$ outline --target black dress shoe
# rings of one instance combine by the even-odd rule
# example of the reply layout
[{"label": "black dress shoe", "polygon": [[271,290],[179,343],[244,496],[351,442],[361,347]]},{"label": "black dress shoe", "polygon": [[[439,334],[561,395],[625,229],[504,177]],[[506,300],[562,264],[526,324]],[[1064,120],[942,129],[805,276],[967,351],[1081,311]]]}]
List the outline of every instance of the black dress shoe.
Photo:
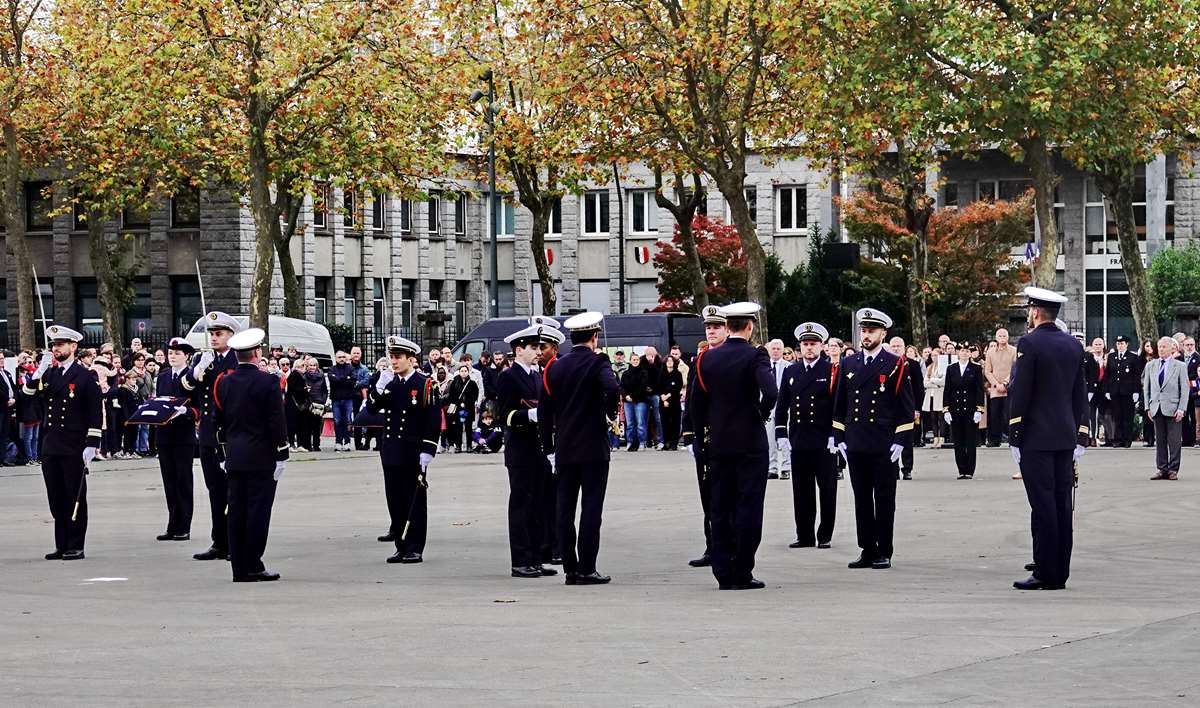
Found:
[{"label": "black dress shoe", "polygon": [[574,585],[597,585],[606,584],[611,581],[611,577],[602,575],[597,572],[595,572],[585,575],[577,575]]},{"label": "black dress shoe", "polygon": [[785,471],[780,474],[780,479],[782,480],[786,480],[790,479],[790,472]]},{"label": "black dress shoe", "polygon": [[220,550],[214,547],[210,547],[209,549],[201,553],[194,554],[193,559],[204,561],[222,559],[227,559],[228,555],[227,551]]},{"label": "black dress shoe", "polygon": [[959,474],[957,478],[958,480],[962,480],[967,479],[967,476],[963,474]]},{"label": "black dress shoe", "polygon": [[85,557],[83,550],[69,550],[62,553],[62,560],[67,561],[84,559]]},{"label": "black dress shoe", "polygon": [[280,579],[280,574],[265,570],[259,572],[235,576],[233,578],[233,582],[266,582],[275,581]]},{"label": "black dress shoe", "polygon": [[827,549],[831,548],[831,541],[820,541],[817,545],[817,549]]},{"label": "black dress shoe", "polygon": [[1030,577],[1024,580],[1014,582],[1013,587],[1020,590],[1055,590],[1064,589],[1065,585],[1061,584],[1053,584],[1047,583],[1031,575]]},{"label": "black dress shoe", "polygon": [[398,551],[387,558],[386,562],[390,564],[393,563],[401,563],[404,557],[404,553]]},{"label": "black dress shoe", "polygon": [[62,559],[63,555],[63,552],[59,550],[55,550],[55,551],[45,554],[44,558],[47,560],[55,560]]},{"label": "black dress shoe", "polygon": [[768,474],[768,479],[772,480],[775,479],[779,479],[779,477],[778,473],[772,472]]},{"label": "black dress shoe", "polygon": [[789,548],[796,549],[800,548],[813,547],[815,544],[812,542],[802,542],[798,540],[789,544]]},{"label": "black dress shoe", "polygon": [[548,568],[542,565],[535,566],[542,576],[548,577],[552,576],[556,576],[558,573],[557,569],[552,568]]},{"label": "black dress shoe", "polygon": [[413,552],[410,552],[403,555],[400,562],[406,564],[411,564],[422,563],[423,559],[421,554]]},{"label": "black dress shoe", "polygon": [[863,553],[855,560],[848,564],[848,568],[853,569],[863,569],[872,567],[874,559]]},{"label": "black dress shoe", "polygon": [[550,560],[545,564],[554,565],[563,565],[563,560],[561,556],[552,556]]},{"label": "black dress shoe", "polygon": [[170,541],[190,541],[190,533],[185,533],[183,534],[176,534],[170,537]]},{"label": "black dress shoe", "polygon": [[902,479],[905,480],[911,480],[912,476],[911,472],[904,472],[902,475]]},{"label": "black dress shoe", "polygon": [[870,566],[874,569],[887,569],[891,568],[890,558],[885,557],[874,560]]},{"label": "black dress shoe", "polygon": [[542,577],[542,574],[538,568],[533,566],[524,566],[520,567],[513,567],[511,570],[512,577],[519,578],[538,578]]},{"label": "black dress shoe", "polygon": [[156,536],[156,541],[168,541],[173,540],[173,534],[169,533],[164,533]]},{"label": "black dress shoe", "polygon": [[1032,572],[1036,571],[1036,564],[1032,562],[1024,565],[1024,570],[1032,573]]},{"label": "black dress shoe", "polygon": [[393,543],[395,540],[395,535],[389,532],[376,538],[378,542],[387,543]]},{"label": "black dress shoe", "polygon": [[707,567],[711,566],[711,556],[707,553],[698,558],[688,561],[689,566],[698,568],[701,567]]},{"label": "black dress shoe", "polygon": [[576,585],[579,577],[577,573],[573,572],[565,572],[565,585]]},{"label": "black dress shoe", "polygon": [[747,583],[734,583],[729,586],[729,590],[748,590],[761,589],[765,588],[765,583],[762,581],[752,577]]}]

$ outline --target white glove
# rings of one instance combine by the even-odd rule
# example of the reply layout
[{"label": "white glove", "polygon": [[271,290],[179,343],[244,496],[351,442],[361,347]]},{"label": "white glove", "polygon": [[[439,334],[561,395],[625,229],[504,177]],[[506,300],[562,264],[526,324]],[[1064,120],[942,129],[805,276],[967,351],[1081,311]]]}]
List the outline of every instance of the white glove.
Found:
[{"label": "white glove", "polygon": [[896,444],[892,444],[890,448],[890,461],[894,463],[900,460],[901,455],[903,450],[903,446]]},{"label": "white glove", "polygon": [[53,360],[53,355],[51,351],[47,350],[43,355],[38,367],[32,376],[32,380],[40,380],[52,364]]},{"label": "white glove", "polygon": [[837,449],[841,455],[845,463],[848,465],[848,455],[847,446],[845,442],[837,444]]},{"label": "white glove", "polygon": [[1089,392],[1087,395],[1087,399],[1090,403],[1092,401],[1094,394],[1095,393]]},{"label": "white glove", "polygon": [[1077,463],[1084,455],[1085,449],[1082,445],[1076,445],[1073,452],[1072,458],[1073,462]]},{"label": "white glove", "polygon": [[284,474],[286,467],[286,461],[277,461],[273,475],[274,481],[278,482]]},{"label": "white glove", "polygon": [[684,446],[685,451],[686,451],[694,457],[695,457],[695,451],[694,446],[689,444]]},{"label": "white glove", "polygon": [[188,412],[187,406],[175,406],[174,410],[178,415],[182,416],[186,416]]},{"label": "white glove", "polygon": [[538,408],[532,408],[527,410],[527,414],[528,420],[532,423],[538,423]]},{"label": "white glove", "polygon": [[429,453],[422,452],[419,456],[419,463],[423,473],[431,463],[433,459],[433,455]]},{"label": "white glove", "polygon": [[1105,393],[1105,396],[1106,400],[1110,400],[1111,402],[1111,393]]},{"label": "white glove", "polygon": [[792,447],[789,439],[785,437],[786,438],[778,438],[776,442],[778,450],[791,453]]},{"label": "white glove", "polygon": [[1135,405],[1139,402],[1140,396],[1140,394],[1136,393],[1132,394],[1132,399]]},{"label": "white glove", "polygon": [[1012,458],[1015,464],[1019,467],[1021,459],[1021,452],[1019,447],[1014,446],[1010,446],[1010,450]]},{"label": "white glove", "polygon": [[202,373],[211,365],[214,360],[214,356],[211,350],[205,350],[202,354],[197,364],[193,369],[193,376],[198,379],[202,378]]},{"label": "white glove", "polygon": [[830,436],[827,441],[827,449],[830,454],[835,454],[838,449],[832,436]]},{"label": "white glove", "polygon": [[387,386],[391,383],[394,378],[394,373],[390,370],[385,370],[380,373],[380,375],[375,386],[376,391],[380,394],[383,394],[386,390]]},{"label": "white glove", "polygon": [[556,474],[555,463],[555,458],[554,454],[549,454],[545,456],[551,468],[551,474]]},{"label": "white glove", "polygon": [[977,424],[981,421],[982,417],[982,413],[978,412],[975,412],[972,417],[973,423]]},{"label": "white glove", "polygon": [[97,454],[97,447],[85,447],[82,453],[83,466],[88,467],[95,458]]},{"label": "white glove", "polygon": [[943,417],[947,424],[952,424],[952,414],[948,411],[944,413]]}]

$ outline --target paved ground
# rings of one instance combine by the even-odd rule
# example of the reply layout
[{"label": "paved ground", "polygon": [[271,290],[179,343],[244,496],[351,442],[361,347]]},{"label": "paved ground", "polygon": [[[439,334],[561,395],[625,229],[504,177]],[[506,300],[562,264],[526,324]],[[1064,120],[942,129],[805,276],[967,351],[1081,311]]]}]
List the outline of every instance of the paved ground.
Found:
[{"label": "paved ground", "polygon": [[40,477],[34,469],[0,469],[0,702],[8,705],[375,705],[784,705],[808,703],[855,706],[884,704],[1195,705],[1200,701],[1200,560],[1196,547],[1200,491],[1200,452],[1185,451],[1183,481],[1148,482],[1152,450],[1092,451],[1084,460],[1073,572],[1066,592],[1020,593],[1009,586],[1029,558],[1028,507],[1005,450],[982,450],[979,477],[957,482],[950,451],[917,451],[917,480],[900,484],[895,567],[889,571],[849,571],[844,564],[856,555],[848,481],[841,485],[833,550],[790,550],[790,490],[772,481],[757,574],[769,583],[765,592],[718,592],[709,572],[685,565],[702,547],[691,459],[684,453],[645,452],[615,455],[604,522],[600,569],[615,578],[607,587],[564,587],[560,578],[521,581],[508,577],[505,474],[498,457],[441,456],[432,473],[430,542],[423,566],[385,565],[388,548],[374,540],[387,524],[375,457],[346,454],[293,463],[280,487],[267,561],[284,579],[276,584],[233,585],[224,564],[193,562],[189,554],[202,548],[209,513],[199,478],[193,543],[155,543],[165,518],[157,467],[143,463],[105,463],[90,478],[92,524],[85,562],[43,562],[53,538]]}]

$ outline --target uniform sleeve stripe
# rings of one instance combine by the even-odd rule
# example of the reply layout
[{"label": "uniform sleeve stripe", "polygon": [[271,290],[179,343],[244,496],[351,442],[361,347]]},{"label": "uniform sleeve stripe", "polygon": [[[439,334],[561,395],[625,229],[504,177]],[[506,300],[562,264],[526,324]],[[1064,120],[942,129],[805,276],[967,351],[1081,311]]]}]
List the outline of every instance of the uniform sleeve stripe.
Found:
[{"label": "uniform sleeve stripe", "polygon": [[190,384],[188,377],[181,377],[180,382],[185,389],[189,390],[194,390],[194,386]]},{"label": "uniform sleeve stripe", "polygon": [[423,440],[424,443],[427,443],[436,446],[438,442],[434,441],[428,440]]},{"label": "uniform sleeve stripe", "polygon": [[1078,427],[1078,432],[1084,434],[1088,434],[1090,431],[1087,425],[1082,425]]},{"label": "uniform sleeve stripe", "polygon": [[87,436],[92,437],[97,437],[101,436],[102,432],[100,429],[94,428],[89,428],[87,432]]},{"label": "uniform sleeve stripe", "polygon": [[1016,418],[1011,418],[1009,421],[1009,425],[1014,425],[1022,422],[1022,417],[1014,417]]},{"label": "uniform sleeve stripe", "polygon": [[912,430],[914,427],[914,422],[910,422],[899,426],[895,430],[896,433],[904,432],[908,430]]},{"label": "uniform sleeve stripe", "polygon": [[37,391],[31,388],[27,385],[22,385],[22,389],[25,395],[31,396],[36,395]]},{"label": "uniform sleeve stripe", "polygon": [[845,431],[845,425],[838,421],[832,421],[832,427],[837,430]]},{"label": "uniform sleeve stripe", "polygon": [[284,443],[286,444],[277,447],[277,451],[281,451],[286,450],[289,448],[288,444]]},{"label": "uniform sleeve stripe", "polygon": [[518,410],[514,409],[510,411],[506,419],[505,424],[507,426],[511,426],[513,417]]},{"label": "uniform sleeve stripe", "polygon": [[775,426],[776,430],[786,430],[786,426],[784,425],[779,425]]}]

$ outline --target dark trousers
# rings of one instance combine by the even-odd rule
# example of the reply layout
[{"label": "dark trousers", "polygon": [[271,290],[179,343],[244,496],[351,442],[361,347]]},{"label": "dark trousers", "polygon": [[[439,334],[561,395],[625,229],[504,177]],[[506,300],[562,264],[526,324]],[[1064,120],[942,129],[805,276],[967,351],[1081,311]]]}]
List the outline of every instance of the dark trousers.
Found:
[{"label": "dark trousers", "polygon": [[228,507],[228,485],[225,472],[221,468],[222,457],[218,447],[200,446],[200,458],[203,476],[209,497],[212,523],[211,539],[213,548],[227,552],[229,548],[227,511]]},{"label": "dark trousers", "polygon": [[450,444],[460,451],[465,444],[468,450],[473,446],[473,440],[471,434],[474,424],[474,412],[472,407],[464,420],[458,411],[452,415],[447,416],[446,436]]},{"label": "dark trousers", "polygon": [[547,564],[562,557],[561,545],[559,541],[558,520],[556,511],[558,503],[558,476],[552,471],[549,461],[544,461],[539,475],[540,485],[535,501],[535,507],[540,538],[540,548],[539,559],[541,563]]},{"label": "dark trousers", "polygon": [[193,489],[193,462],[195,451],[195,446],[168,446],[160,448],[158,457],[168,513],[166,534],[177,535],[190,534],[194,506]]},{"label": "dark trousers", "polygon": [[[50,511],[54,520],[55,548],[59,551],[83,550],[88,520],[88,509],[86,495],[86,471],[80,454],[43,456],[41,463]],[[77,499],[79,504],[77,513],[74,508]]]},{"label": "dark trousers", "polygon": [[712,572],[719,583],[747,584],[752,578],[756,552],[761,542],[764,503],[769,462],[767,457],[775,451],[763,451],[740,454],[716,454],[710,451],[710,510],[712,526]]},{"label": "dark trousers", "polygon": [[989,398],[987,404],[988,423],[987,428],[987,444],[994,447],[1001,444],[1003,435],[1007,429],[1007,396]]},{"label": "dark trousers", "polygon": [[903,446],[900,459],[895,466],[898,473],[911,475],[913,468],[913,446],[910,441]]},{"label": "dark trousers", "polygon": [[534,566],[541,563],[542,529],[537,504],[542,495],[543,471],[539,465],[507,466],[510,488],[510,494],[508,504],[508,527],[512,568]]},{"label": "dark trousers", "polygon": [[324,425],[324,420],[323,416],[316,415],[308,411],[303,411],[299,414],[306,426],[307,433],[302,445],[314,451],[319,451]]},{"label": "dark trousers", "polygon": [[354,444],[355,450],[365,450],[369,449],[369,443],[371,438],[371,434],[369,429],[362,427],[353,428]]},{"label": "dark trousers", "polygon": [[678,401],[676,400],[669,406],[662,407],[661,411],[661,415],[663,426],[663,438],[664,446],[672,449],[677,447],[681,431],[680,426],[680,411]]},{"label": "dark trousers", "polygon": [[[858,544],[867,558],[890,558],[893,553],[893,537],[896,489],[895,467],[887,452],[875,453],[848,451],[848,464],[854,499]],[[969,444],[973,444],[976,438],[969,436]]]},{"label": "dark trousers", "polygon": [[[586,575],[596,572],[596,560],[599,550],[601,521],[609,471],[609,460],[585,464],[562,464],[557,467],[557,516],[558,540],[561,545],[564,573]],[[577,502],[580,508],[578,537],[576,533],[575,518]]]},{"label": "dark trousers", "polygon": [[711,501],[710,482],[708,474],[705,453],[693,447],[694,452],[698,486],[703,515],[703,529],[705,541],[704,555],[711,556],[712,552],[711,521]]},{"label": "dark trousers", "polygon": [[[956,465],[959,475],[973,476],[975,472],[977,451],[976,441],[972,434],[976,427],[971,413],[952,413],[952,426],[954,441],[954,454]],[[989,423],[989,435],[991,429]]]},{"label": "dark trousers", "polygon": [[1034,562],[1036,566],[1035,577],[1048,584],[1065,584],[1068,577],[1073,538],[1072,519],[1073,474],[1072,451],[1039,451],[1022,449],[1021,468],[1023,481],[1031,508],[1031,526]]},{"label": "dark trousers", "polygon": [[229,553],[233,576],[238,577],[266,570],[261,560],[266,548],[272,509],[278,483],[273,478],[274,468],[253,470],[228,470],[228,494],[229,504],[228,527]]},{"label": "dark trousers", "polygon": [[394,536],[397,552],[423,554],[427,537],[427,498],[425,486],[418,486],[418,478],[421,473],[420,465],[414,464],[383,467],[385,492],[390,519],[389,533]]},{"label": "dark trousers", "polygon": [[1157,440],[1156,449],[1156,470],[1161,473],[1178,473],[1180,465],[1183,421],[1177,422],[1173,416],[1164,416],[1160,413],[1154,416],[1152,425],[1148,429],[1154,430],[1154,436]]},{"label": "dark trousers", "polygon": [[1196,430],[1196,407],[1197,399],[1192,396],[1185,407],[1185,416],[1182,422],[1182,445],[1186,447],[1191,447],[1195,445],[1197,437]]},{"label": "dark trousers", "polygon": [[[1088,417],[1089,436],[1094,440],[1098,439],[1100,429],[1104,421],[1103,409],[1104,400],[1102,394],[1097,392],[1089,403]],[[1105,437],[1111,437],[1110,434]]]},{"label": "dark trousers", "polygon": [[[837,483],[834,455],[830,454],[826,448],[807,450],[793,448],[791,453],[793,502],[797,541],[810,546],[816,542],[830,542],[834,528],[836,509]],[[817,511],[819,490],[820,523],[814,537],[813,532]]]},{"label": "dark trousers", "polygon": [[1112,412],[1114,432],[1110,437],[1115,445],[1128,447],[1132,441],[1134,406],[1131,394],[1113,394],[1110,403]]}]

